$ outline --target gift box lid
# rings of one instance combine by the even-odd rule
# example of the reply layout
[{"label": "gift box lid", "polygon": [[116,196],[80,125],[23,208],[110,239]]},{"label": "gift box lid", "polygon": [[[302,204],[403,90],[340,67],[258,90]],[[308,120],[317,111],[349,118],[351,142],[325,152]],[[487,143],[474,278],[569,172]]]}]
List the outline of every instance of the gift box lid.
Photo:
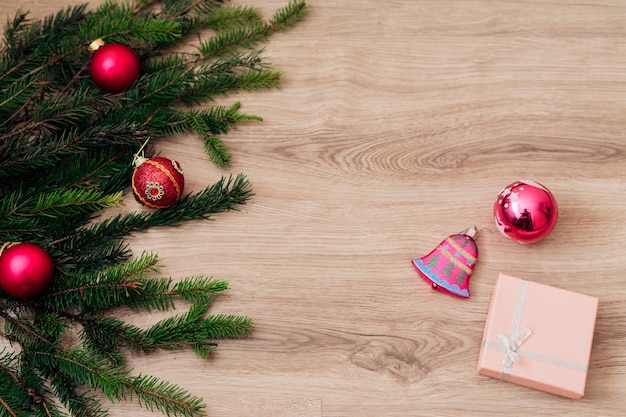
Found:
[{"label": "gift box lid", "polygon": [[495,286],[487,318],[479,357],[478,370],[481,374],[571,398],[581,398],[584,394],[598,305],[598,298],[538,283],[500,274]]}]

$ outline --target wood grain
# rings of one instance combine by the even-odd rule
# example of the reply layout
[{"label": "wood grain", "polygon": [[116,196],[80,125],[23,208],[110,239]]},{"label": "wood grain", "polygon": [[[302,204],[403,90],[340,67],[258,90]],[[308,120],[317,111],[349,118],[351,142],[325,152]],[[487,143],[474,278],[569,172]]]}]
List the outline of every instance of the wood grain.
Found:
[{"label": "wood grain", "polygon": [[[266,46],[266,57],[286,73],[281,90],[240,94],[218,100],[219,105],[242,101],[242,111],[263,116],[264,122],[246,124],[224,137],[234,154],[233,173],[244,172],[254,184],[255,198],[240,211],[217,215],[212,222],[198,222],[171,229],[151,230],[130,240],[134,251],[157,250],[165,266],[163,272],[176,277],[205,274],[228,280],[232,288],[216,303],[213,311],[253,316],[257,327],[251,338],[221,342],[214,359],[206,364],[188,352],[164,353],[131,359],[136,371],[163,377],[205,398],[208,416],[344,417],[417,416],[622,416],[626,386],[626,285],[624,248],[626,240],[626,154],[623,134],[626,121],[626,5],[622,0],[581,1],[391,0],[383,3],[367,0],[313,0],[309,18],[291,31],[275,35]],[[477,375],[476,369],[479,347],[493,285],[499,271],[599,297],[600,307],[585,398],[573,401]],[[471,281],[472,298],[465,302],[432,292],[414,273],[409,261],[430,251],[445,237],[473,225],[492,227],[492,205],[500,189],[517,179],[533,179],[547,185],[559,199],[559,223],[550,236],[536,245],[521,246],[496,233],[482,232],[477,240],[481,256]],[[209,165],[199,139],[187,135],[162,142],[158,148],[183,164],[188,190],[198,190],[225,173]],[[40,18],[78,0],[0,1],[0,10],[10,17],[20,6]],[[148,412],[124,403],[111,407],[111,416],[149,416]],[[269,15],[286,2],[279,0],[249,0]],[[145,324],[155,319],[141,314],[132,319]],[[130,196],[124,210],[140,210]]]}]

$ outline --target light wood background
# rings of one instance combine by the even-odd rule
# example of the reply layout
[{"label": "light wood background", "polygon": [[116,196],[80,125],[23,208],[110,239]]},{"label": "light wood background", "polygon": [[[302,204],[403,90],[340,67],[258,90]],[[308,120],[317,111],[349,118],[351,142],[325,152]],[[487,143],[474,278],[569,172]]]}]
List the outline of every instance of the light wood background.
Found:
[{"label": "light wood background", "polygon": [[[268,61],[285,71],[283,89],[221,98],[216,105],[242,101],[242,111],[263,116],[264,122],[246,124],[223,138],[234,152],[233,171],[219,172],[202,154],[202,141],[192,136],[171,139],[158,146],[162,152],[182,163],[188,190],[196,192],[223,174],[244,172],[252,182],[256,197],[240,211],[217,215],[212,222],[197,222],[176,228],[152,230],[131,239],[134,251],[157,250],[164,264],[163,274],[180,277],[203,274],[230,281],[231,289],[217,300],[212,312],[253,316],[257,328],[250,338],[222,342],[212,362],[204,363],[190,352],[163,353],[131,359],[135,371],[160,376],[205,398],[209,416],[343,417],[418,416],[619,416],[626,410],[626,7],[624,0],[552,1],[516,0],[340,0],[312,0],[309,18],[290,31],[275,35],[266,46]],[[493,285],[499,272],[597,296],[600,305],[585,398],[574,401],[478,375],[476,369],[480,342]],[[520,246],[497,233],[481,232],[477,240],[480,256],[470,284],[472,298],[463,301],[434,292],[415,273],[409,260],[425,255],[445,237],[473,225],[493,227],[492,206],[501,188],[518,179],[535,179],[550,188],[559,202],[560,214],[556,229],[540,243]],[[2,15],[12,15],[20,6],[39,18],[79,0],[0,0]],[[111,416],[148,416],[154,414],[123,402],[111,407]],[[269,15],[287,0],[247,0]],[[159,317],[145,314],[130,318],[144,324]],[[129,195],[124,210],[141,210]]]}]

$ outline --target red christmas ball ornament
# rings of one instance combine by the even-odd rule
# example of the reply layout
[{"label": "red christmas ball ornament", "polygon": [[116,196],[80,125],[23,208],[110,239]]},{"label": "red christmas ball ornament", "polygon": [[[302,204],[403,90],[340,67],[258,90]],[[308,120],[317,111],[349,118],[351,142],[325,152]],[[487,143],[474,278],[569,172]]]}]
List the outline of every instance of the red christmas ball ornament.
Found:
[{"label": "red christmas ball ornament", "polygon": [[157,157],[149,158],[137,157],[132,178],[132,187],[135,198],[141,203],[152,208],[166,208],[171,206],[180,200],[184,187],[184,180],[183,171],[180,165],[177,161],[163,157]]},{"label": "red christmas ball ornament", "polygon": [[140,63],[138,58],[134,51],[127,46],[120,44],[106,44],[100,39],[93,42],[89,49],[94,51],[90,64],[90,69],[91,77],[101,90],[108,93],[118,93],[129,87],[140,75]]},{"label": "red christmas ball ornament", "polygon": [[8,295],[18,299],[29,299],[34,298],[40,295],[49,287],[52,282],[54,271],[54,264],[50,256],[44,249],[37,245],[32,243],[17,243],[15,244],[9,244],[0,256],[0,288]]},{"label": "red christmas ball ornament", "polygon": [[553,195],[545,186],[533,181],[516,181],[503,189],[498,196],[494,205],[495,222],[498,229],[504,236],[523,244],[538,242],[549,234],[556,224],[558,216],[558,207],[557,202]]}]

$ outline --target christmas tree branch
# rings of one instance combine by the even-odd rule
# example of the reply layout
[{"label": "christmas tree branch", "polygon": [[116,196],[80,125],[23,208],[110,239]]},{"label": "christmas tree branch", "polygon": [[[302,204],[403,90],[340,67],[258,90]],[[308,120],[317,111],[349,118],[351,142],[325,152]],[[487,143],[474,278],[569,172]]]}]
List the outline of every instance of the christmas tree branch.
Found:
[{"label": "christmas tree branch", "polygon": [[132,352],[137,353],[141,352],[145,353],[155,349],[150,349],[152,342],[146,335],[144,330],[124,322],[114,317],[96,316],[80,320],[83,327],[81,337],[86,347],[97,354],[107,358],[115,365],[122,365],[126,360],[119,349],[125,348]]},{"label": "christmas tree branch", "polygon": [[157,409],[166,415],[191,417],[204,415],[203,410],[205,407],[200,398],[196,397],[179,387],[151,376],[140,376],[124,381],[124,388],[136,396],[140,405],[150,410]]},{"label": "christmas tree branch", "polygon": [[[305,0],[291,0],[288,5],[276,12],[267,23],[260,22],[254,9],[230,9],[215,11],[228,19],[246,23],[242,25],[233,25],[227,29],[212,23],[212,27],[219,31],[216,35],[201,44],[200,51],[202,59],[208,59],[234,52],[240,48],[251,48],[265,40],[275,32],[287,29],[303,19],[308,9]],[[231,18],[237,15],[237,19]],[[247,19],[241,19],[244,15]],[[212,22],[211,17],[208,22]]]},{"label": "christmas tree branch", "polygon": [[68,283],[61,282],[39,301],[52,310],[66,311],[72,308],[77,308],[81,311],[91,313],[103,311],[122,304],[134,294],[140,292],[142,283],[146,280],[146,273],[156,271],[157,259],[156,254],[145,254],[144,256],[115,265],[105,270],[98,270],[82,273],[78,271],[72,274],[68,274]]},{"label": "christmas tree branch", "polygon": [[174,299],[179,297],[184,300],[196,303],[210,303],[213,296],[228,289],[228,283],[225,281],[215,280],[211,277],[199,276],[201,277],[191,277],[183,279],[172,286],[173,282],[171,278],[162,278],[160,279],[152,278],[142,283],[142,291],[127,301],[126,305],[131,308],[136,309],[146,309],[167,310],[173,307],[174,303]]},{"label": "christmas tree branch", "polygon": [[[95,150],[91,153],[87,154],[93,157],[87,158],[78,158],[72,160],[55,170],[59,178],[63,178],[67,188],[86,188],[99,190],[106,194],[112,194],[116,191],[124,187],[127,183],[127,178],[128,168],[134,156],[131,150],[127,149],[105,148]],[[51,181],[53,188],[56,184]]]},{"label": "christmas tree branch", "polygon": [[[126,354],[148,354],[158,350],[189,349],[203,359],[210,359],[219,339],[245,336],[252,332],[253,322],[249,317],[209,313],[215,297],[228,288],[228,283],[205,275],[176,279],[158,276],[158,256],[150,252],[134,258],[126,238],[153,227],[175,226],[187,221],[211,219],[214,214],[237,209],[254,195],[245,175],[225,175],[199,192],[187,194],[169,209],[136,211],[105,218],[96,217],[105,209],[120,205],[129,188],[134,158],[138,153],[150,157],[155,154],[154,143],[169,136],[192,132],[204,141],[204,151],[219,168],[229,168],[232,156],[221,137],[240,123],[262,120],[258,116],[240,113],[240,103],[223,106],[208,105],[217,95],[279,87],[281,71],[270,66],[256,47],[274,33],[286,29],[302,19],[308,7],[303,0],[291,0],[265,21],[257,7],[224,4],[221,0],[139,0],[124,2],[107,0],[91,12],[84,6],[68,7],[42,20],[29,20],[26,12],[19,12],[5,26],[0,62],[0,242],[28,242],[47,252],[53,262],[53,283],[34,298],[16,298],[0,279],[0,336],[12,346],[0,352],[0,416],[73,417],[107,417],[101,393],[112,402],[134,399],[140,406],[171,416],[196,417],[204,414],[203,401],[178,386],[150,376],[135,376],[127,366]],[[141,73],[124,91],[105,92],[98,87],[90,66],[91,54],[87,48],[98,38],[128,45],[141,62]],[[188,310],[141,329],[118,316],[119,307],[148,312],[173,310],[181,302]],[[179,45],[200,32],[207,38],[192,52],[180,52]],[[67,335],[78,328],[77,337]]]},{"label": "christmas tree branch", "polygon": [[[73,84],[82,79],[80,75],[86,66],[82,63],[73,76],[60,85],[54,84],[45,75],[49,70],[57,71],[71,57],[81,49],[78,59],[85,56],[87,42],[98,37],[108,38],[114,41],[131,41],[166,44],[177,41],[181,35],[176,18],[181,16],[180,12],[159,20],[148,10],[138,18],[132,18],[133,7],[106,1],[95,13],[86,13],[81,9],[70,9],[49,22],[54,28],[66,21],[82,20],[79,31],[64,30],[50,58],[40,62],[34,60],[35,67],[28,65],[3,93],[1,111],[19,110],[8,114],[3,118],[6,128],[4,134],[0,128],[0,142],[13,138],[43,135],[69,128],[86,113],[101,114],[102,122],[107,123],[112,101],[100,96],[92,103],[88,103],[89,95],[76,94],[71,97],[83,100],[87,106],[83,108],[62,98],[59,92],[65,92]],[[255,44],[264,40],[274,31],[285,28],[301,19],[307,9],[304,1],[292,0],[286,8],[280,9],[268,23],[259,24],[259,13],[253,8],[234,6],[225,13],[214,3],[203,9],[207,2],[189,3],[185,7],[200,7],[199,13],[207,15],[208,22],[215,27],[221,16],[237,23],[233,29],[221,30],[200,48],[201,53],[186,61],[187,65],[176,62],[167,69],[148,71],[118,104],[132,103],[132,106],[122,106],[112,114],[136,115],[134,123],[143,122],[148,129],[156,112],[162,111],[164,102],[171,103],[180,100],[189,104],[208,101],[216,94],[224,94],[237,89],[276,88],[280,82],[280,70],[262,68],[257,52],[245,60],[235,51],[239,48],[250,48]],[[70,137],[65,134],[53,139],[52,146],[26,158],[16,159],[5,171],[36,166],[50,166],[63,157],[83,151],[85,145],[92,147],[91,140],[96,137],[78,133]],[[220,167],[230,165],[229,154],[224,144],[213,135],[205,135],[206,149]],[[19,113],[21,119],[32,114],[32,121],[13,130]],[[142,102],[162,103],[156,108],[146,108],[147,117],[140,112]],[[216,62],[196,70],[193,66],[203,61],[211,61],[216,58]],[[9,31],[9,39],[14,39],[20,31]],[[250,69],[239,74],[234,70],[238,67]],[[87,89],[84,94],[90,94],[93,90]],[[24,111],[32,107],[32,113]],[[63,113],[63,103],[67,111]]]},{"label": "christmas tree branch", "polygon": [[230,164],[232,157],[228,149],[220,139],[213,135],[227,132],[232,126],[243,121],[252,120],[262,120],[259,117],[245,114],[238,112],[240,105],[239,101],[228,108],[220,106],[213,107],[207,110],[200,111],[192,110],[181,112],[180,117],[185,119],[187,125],[191,127],[197,134],[205,139],[205,151],[218,167],[225,167]]},{"label": "christmas tree branch", "polygon": [[69,190],[61,190],[46,194],[41,194],[38,199],[33,211],[27,214],[57,219],[72,216],[94,213],[106,208],[120,206],[123,196],[123,192],[118,192],[112,195],[106,195],[96,190],[89,189],[85,190],[77,189],[71,189]]},{"label": "christmas tree branch", "polygon": [[[64,247],[65,256],[80,256],[90,248],[105,246],[134,233],[143,231],[151,227],[158,227],[171,226],[191,220],[210,219],[212,214],[236,209],[238,205],[244,204],[252,195],[250,183],[242,174],[235,177],[222,177],[218,182],[199,193],[186,196],[173,209],[165,209],[152,212],[138,212],[121,215],[99,221],[86,228],[77,230],[63,239]],[[117,252],[124,256],[125,251],[119,249]],[[63,263],[58,268],[64,269]],[[92,260],[97,263],[97,258]]]},{"label": "christmas tree branch", "polygon": [[150,376],[131,376],[129,371],[122,367],[113,367],[105,360],[98,356],[91,355],[86,351],[78,349],[54,350],[56,351],[32,350],[28,351],[27,355],[33,366],[39,369],[45,374],[53,373],[64,376],[83,385],[100,391],[112,401],[125,400],[136,396],[140,405],[150,410],[157,409],[169,416],[202,416],[204,406],[201,399],[192,395],[182,388]]},{"label": "christmas tree branch", "polygon": [[225,5],[225,6],[213,9],[210,14],[206,17],[205,22],[207,26],[215,31],[219,31],[231,28],[257,24],[262,22],[262,16],[260,10],[256,7],[238,4],[236,5]]},{"label": "christmas tree branch", "polygon": [[[79,386],[68,376],[53,369],[43,369],[39,368],[38,371],[42,373],[42,377],[44,377],[56,396],[72,415],[77,417],[81,416],[88,417],[104,417],[108,416],[108,412],[102,409],[99,399],[89,392],[77,393]],[[59,417],[67,415],[62,413]],[[47,417],[47,414],[42,414]]]},{"label": "christmas tree branch", "polygon": [[278,10],[272,17],[269,22],[271,29],[275,32],[284,30],[290,28],[303,19],[307,12],[308,6],[304,0],[291,0],[286,6]]},{"label": "christmas tree branch", "polygon": [[[2,357],[0,364],[0,415],[17,415],[24,410],[25,406],[32,402],[33,399],[41,399],[41,396],[36,393],[20,375],[18,364],[18,358],[16,354],[7,352],[5,348],[0,353]],[[4,414],[1,409],[5,410]]]},{"label": "christmas tree branch", "polygon": [[251,185],[244,175],[241,174],[234,177],[223,177],[213,185],[198,193],[187,195],[177,203],[176,210],[161,210],[153,212],[145,219],[147,225],[152,226],[169,226],[192,220],[205,219],[209,219],[212,214],[237,209],[237,206],[244,204],[253,196]]}]

